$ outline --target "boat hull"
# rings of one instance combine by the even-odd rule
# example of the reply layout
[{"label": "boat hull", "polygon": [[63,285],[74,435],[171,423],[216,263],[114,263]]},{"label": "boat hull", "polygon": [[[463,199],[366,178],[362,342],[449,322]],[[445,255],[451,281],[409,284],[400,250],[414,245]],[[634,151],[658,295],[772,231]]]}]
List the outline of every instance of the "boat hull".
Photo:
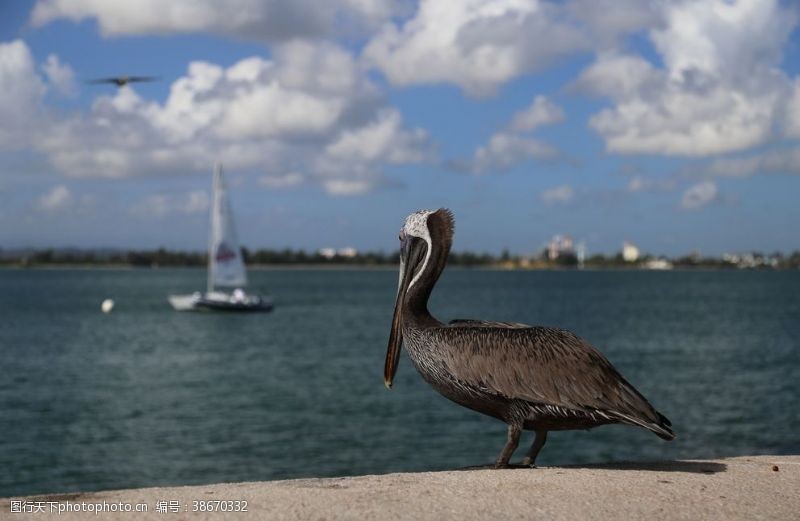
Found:
[{"label": "boat hull", "polygon": [[167,298],[174,309],[180,311],[215,311],[238,312],[271,312],[274,306],[272,300],[266,297],[248,295],[243,298],[235,298],[234,296],[218,292],[204,294],[196,293],[189,295],[172,295]]}]

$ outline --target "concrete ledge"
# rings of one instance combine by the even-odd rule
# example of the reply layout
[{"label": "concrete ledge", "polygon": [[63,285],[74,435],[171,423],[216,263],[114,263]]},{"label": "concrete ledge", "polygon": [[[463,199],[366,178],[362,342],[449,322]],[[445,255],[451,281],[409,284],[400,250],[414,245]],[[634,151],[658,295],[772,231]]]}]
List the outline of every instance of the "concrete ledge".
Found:
[{"label": "concrete ledge", "polygon": [[[149,513],[114,512],[97,515],[91,513],[11,514],[11,499],[0,499],[0,519],[129,519],[166,520],[238,519],[289,520],[457,520],[512,519],[573,520],[588,519],[662,520],[681,519],[723,520],[796,519],[800,516],[800,456],[756,456],[704,461],[681,461],[501,470],[478,468],[443,472],[399,474],[141,489],[22,498],[28,505],[40,501],[49,512],[49,501],[64,503],[147,503]],[[247,501],[247,512],[195,512],[193,501],[234,500]],[[155,504],[160,501],[179,506],[179,513],[157,513]]]}]

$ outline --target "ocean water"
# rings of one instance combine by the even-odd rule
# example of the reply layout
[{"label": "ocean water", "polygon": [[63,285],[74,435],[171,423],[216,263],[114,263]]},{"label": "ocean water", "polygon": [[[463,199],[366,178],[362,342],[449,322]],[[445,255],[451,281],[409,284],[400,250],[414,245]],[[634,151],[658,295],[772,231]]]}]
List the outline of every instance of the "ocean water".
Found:
[{"label": "ocean water", "polygon": [[[505,441],[505,425],[446,401],[426,385],[403,355],[393,391],[383,388],[382,372],[397,276],[392,270],[268,270],[251,272],[252,288],[273,294],[277,308],[270,314],[177,313],[168,306],[166,295],[204,288],[205,270],[24,270],[0,269],[0,476],[0,497],[51,492],[446,469],[492,463]],[[434,292],[430,308],[439,319],[476,318],[507,320],[569,328],[599,347],[626,377],[672,422],[679,438],[668,443],[641,429],[619,426],[551,434],[538,462],[543,465],[800,452],[800,272],[678,272],[598,271],[514,272],[448,269]],[[102,299],[115,298],[116,310],[107,316],[99,312]]]}]

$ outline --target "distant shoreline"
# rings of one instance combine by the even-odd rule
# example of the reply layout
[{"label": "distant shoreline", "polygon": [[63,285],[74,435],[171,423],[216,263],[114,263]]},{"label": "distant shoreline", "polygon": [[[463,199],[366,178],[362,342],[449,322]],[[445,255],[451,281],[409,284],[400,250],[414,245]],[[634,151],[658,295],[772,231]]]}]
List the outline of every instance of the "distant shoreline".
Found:
[{"label": "distant shoreline", "polygon": [[[528,254],[512,254],[505,250],[498,255],[485,252],[463,251],[450,251],[447,266],[510,270],[540,270],[585,269],[608,270],[648,269],[655,271],[674,269],[695,269],[800,270],[800,249],[789,253],[775,252],[768,254],[757,252],[704,257],[697,253],[671,258],[646,254],[627,257],[621,253],[608,255],[599,253],[588,256],[570,251],[555,253],[550,251]],[[142,267],[207,267],[209,253],[201,251],[184,251],[161,248],[153,250],[84,250],[72,248],[4,250],[0,247],[0,266],[39,267],[107,267],[111,268]],[[336,251],[327,249],[311,252],[300,249],[264,249],[252,250],[241,248],[241,257],[246,265],[255,269],[381,269],[398,266],[400,258],[399,252],[371,251]]]},{"label": "distant shoreline", "polygon": [[[589,266],[581,269],[561,266],[514,267],[478,264],[480,265],[454,265],[448,269],[520,272],[608,272],[616,271],[623,272],[748,272],[756,271],[767,272],[793,272],[799,270],[794,268],[757,268],[751,269],[731,267],[697,266],[680,266],[665,270],[653,269],[637,266]],[[9,264],[0,264],[0,270],[88,270],[126,271],[189,270],[205,271],[207,266],[137,266],[126,264],[106,264],[102,263],[92,264],[49,263],[31,265]],[[324,271],[346,271],[350,270],[377,271],[396,271],[399,265],[387,264],[350,264],[346,263],[332,264],[302,263],[287,264],[268,265],[260,264],[247,265],[247,270],[256,271],[303,270]]]},{"label": "distant shoreline", "polygon": [[[25,266],[21,265],[0,265],[0,269],[17,270],[96,270],[123,271],[147,271],[170,270],[192,270],[203,271],[207,270],[207,266],[136,266],[125,264],[67,264],[52,263],[54,264],[46,264]],[[247,265],[248,271],[269,271],[299,269],[336,271],[337,270],[396,270],[397,266],[387,265],[332,264],[280,264],[278,265]],[[477,266],[474,268],[486,268],[483,266]]]}]

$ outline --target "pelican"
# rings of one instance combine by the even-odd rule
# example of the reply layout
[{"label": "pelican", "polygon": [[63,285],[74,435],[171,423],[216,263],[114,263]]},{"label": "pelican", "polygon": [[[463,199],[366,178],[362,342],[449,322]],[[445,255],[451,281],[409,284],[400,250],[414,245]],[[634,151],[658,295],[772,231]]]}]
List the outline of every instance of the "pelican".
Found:
[{"label": "pelican", "polygon": [[120,88],[131,83],[146,82],[152,82],[157,80],[157,77],[149,76],[121,76],[117,77],[112,77],[89,80],[85,83],[92,84],[113,84]]},{"label": "pelican", "polygon": [[477,320],[455,320],[445,325],[432,316],[427,305],[431,292],[445,266],[454,235],[454,217],[448,209],[422,210],[408,216],[400,232],[400,275],[384,370],[384,381],[387,388],[391,388],[403,343],[415,368],[435,390],[455,403],[508,423],[507,440],[495,463],[496,468],[506,468],[524,429],[536,432],[533,444],[522,461],[523,466],[535,467],[536,458],[545,443],[549,431],[591,428],[605,424],[620,423],[646,428],[667,441],[675,438],[670,421],[653,407],[614,367],[598,350],[572,332],[560,329],[514,323]]}]

